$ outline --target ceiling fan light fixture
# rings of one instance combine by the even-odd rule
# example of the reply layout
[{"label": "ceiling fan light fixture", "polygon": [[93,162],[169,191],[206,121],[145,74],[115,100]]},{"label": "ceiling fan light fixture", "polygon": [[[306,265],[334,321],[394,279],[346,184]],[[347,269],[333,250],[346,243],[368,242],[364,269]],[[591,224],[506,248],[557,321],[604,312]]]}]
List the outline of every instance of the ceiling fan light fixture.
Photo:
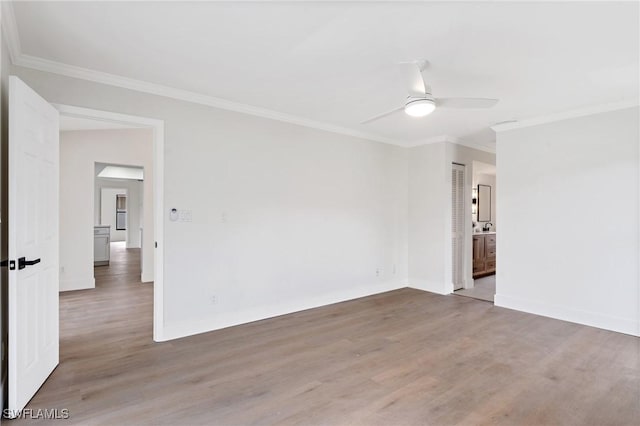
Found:
[{"label": "ceiling fan light fixture", "polygon": [[434,101],[430,99],[421,99],[411,100],[405,104],[404,110],[406,114],[412,117],[423,117],[430,114],[435,110],[436,106]]}]

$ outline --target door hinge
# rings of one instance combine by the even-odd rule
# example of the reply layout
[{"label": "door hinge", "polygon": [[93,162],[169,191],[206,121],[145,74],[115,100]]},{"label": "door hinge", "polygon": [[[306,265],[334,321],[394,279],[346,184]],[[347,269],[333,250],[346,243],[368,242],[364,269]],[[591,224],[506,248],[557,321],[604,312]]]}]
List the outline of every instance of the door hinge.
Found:
[{"label": "door hinge", "polygon": [[9,270],[14,270],[16,269],[16,265],[15,260],[4,260],[0,262],[0,267],[9,267]]}]

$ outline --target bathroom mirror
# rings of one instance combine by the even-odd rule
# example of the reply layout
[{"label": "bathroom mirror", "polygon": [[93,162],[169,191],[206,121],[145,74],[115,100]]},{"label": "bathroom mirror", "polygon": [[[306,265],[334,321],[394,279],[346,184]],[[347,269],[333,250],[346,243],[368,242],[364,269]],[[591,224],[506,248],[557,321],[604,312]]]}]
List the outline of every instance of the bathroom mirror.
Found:
[{"label": "bathroom mirror", "polygon": [[478,192],[478,203],[477,210],[478,214],[477,221],[480,222],[486,222],[491,221],[491,185],[483,185],[479,184],[477,194]]}]

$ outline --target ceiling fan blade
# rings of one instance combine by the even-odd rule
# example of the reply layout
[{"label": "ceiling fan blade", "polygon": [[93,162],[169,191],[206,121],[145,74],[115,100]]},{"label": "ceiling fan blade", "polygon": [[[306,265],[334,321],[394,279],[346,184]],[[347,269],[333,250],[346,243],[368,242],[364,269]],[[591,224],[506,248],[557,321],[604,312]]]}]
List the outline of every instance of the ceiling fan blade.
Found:
[{"label": "ceiling fan blade", "polygon": [[436,98],[436,104],[438,107],[453,108],[466,108],[473,109],[490,108],[497,104],[498,99],[482,98]]},{"label": "ceiling fan blade", "polygon": [[403,63],[400,63],[400,68],[404,76],[408,93],[411,97],[424,97],[427,91],[428,86],[425,83],[422,75],[422,71],[426,66],[426,62],[407,62]]},{"label": "ceiling fan blade", "polygon": [[404,106],[401,106],[392,110],[382,113],[363,121],[359,124],[366,124],[382,118],[395,113],[404,109]]}]

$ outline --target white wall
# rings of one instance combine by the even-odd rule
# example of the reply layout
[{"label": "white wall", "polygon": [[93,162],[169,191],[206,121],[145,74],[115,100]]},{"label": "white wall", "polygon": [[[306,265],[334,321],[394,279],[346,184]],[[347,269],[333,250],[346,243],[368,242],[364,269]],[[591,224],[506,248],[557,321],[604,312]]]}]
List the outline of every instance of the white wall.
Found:
[{"label": "white wall", "polygon": [[435,143],[409,149],[409,196],[408,231],[409,261],[408,265],[409,273],[409,283],[411,287],[446,295],[450,291],[445,281],[446,255],[443,250],[445,237],[446,211],[443,207],[450,188],[446,189],[446,148],[445,143]]},{"label": "white wall", "polygon": [[[407,282],[407,149],[275,121],[16,67],[15,73],[49,101],[165,120],[164,322],[166,338],[186,335],[406,286]],[[192,222],[168,222],[168,210],[173,207],[192,211]],[[123,163],[103,158],[102,162]],[[145,173],[145,183],[152,180]]]},{"label": "white wall", "polygon": [[126,233],[125,239],[127,248],[141,248],[140,233],[140,228],[143,222],[143,211],[142,207],[143,197],[143,182],[129,179],[117,179],[96,177],[94,191],[94,224],[101,224],[101,193],[103,188],[123,188],[127,194],[127,231],[121,231]]},{"label": "white wall", "polygon": [[495,165],[495,155],[490,153],[447,142],[440,142],[409,149],[409,211],[408,215],[409,241],[409,282],[411,287],[442,294],[450,294],[453,290],[452,276],[451,191],[451,171],[453,162],[465,165],[465,198],[468,202],[466,218],[465,258],[464,266],[465,287],[472,287],[472,274],[471,205],[472,163],[476,160]]},{"label": "white wall", "polygon": [[60,264],[61,268],[60,283],[60,291],[90,288],[95,286],[93,278],[93,234],[95,199],[95,162],[142,166],[145,170],[144,193],[150,195],[144,197],[145,214],[143,219],[145,234],[143,244],[142,281],[153,281],[153,207],[152,174],[153,158],[152,131],[148,129],[124,129],[120,130],[97,130],[60,132],[60,200],[64,210],[60,213]]},{"label": "white wall", "polygon": [[497,141],[500,229],[497,235],[497,284],[496,305],[636,335],[640,334],[639,291],[639,124],[639,108],[631,108],[498,133]]},{"label": "white wall", "polygon": [[127,234],[127,230],[116,230],[116,195],[123,195],[127,196],[127,190],[124,188],[118,188],[104,187],[100,189],[100,224],[105,225],[110,225],[110,242],[117,242],[126,241]]}]

